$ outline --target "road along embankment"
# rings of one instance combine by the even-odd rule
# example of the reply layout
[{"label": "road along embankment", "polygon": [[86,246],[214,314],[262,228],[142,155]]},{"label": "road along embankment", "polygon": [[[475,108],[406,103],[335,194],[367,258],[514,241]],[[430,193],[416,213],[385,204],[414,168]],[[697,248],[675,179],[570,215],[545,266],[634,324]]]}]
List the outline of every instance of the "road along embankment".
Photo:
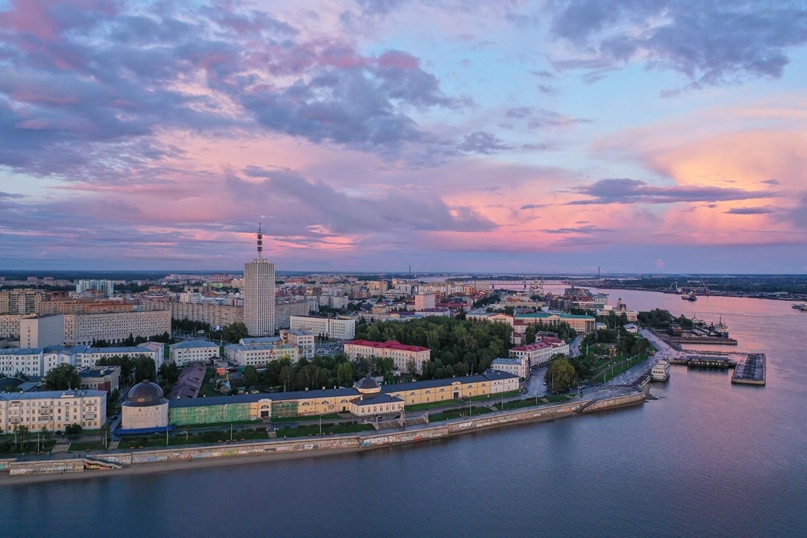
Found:
[{"label": "road along embankment", "polygon": [[[237,459],[245,461],[262,461],[300,456],[321,455],[401,445],[451,437],[481,430],[531,422],[549,421],[576,415],[643,403],[646,399],[641,391],[627,389],[623,394],[586,398],[558,404],[547,405],[447,421],[416,429],[392,431],[367,435],[325,436],[288,440],[254,441],[164,449],[94,453],[90,465],[82,458],[23,461],[2,460],[0,467],[0,484],[18,479],[59,479],[66,474],[90,477],[105,475],[138,474],[143,470],[150,469],[154,472],[162,470],[175,470],[195,466],[194,461],[212,465]],[[98,462],[118,463],[122,468],[103,468]],[[8,476],[3,480],[2,476],[6,471]]]}]

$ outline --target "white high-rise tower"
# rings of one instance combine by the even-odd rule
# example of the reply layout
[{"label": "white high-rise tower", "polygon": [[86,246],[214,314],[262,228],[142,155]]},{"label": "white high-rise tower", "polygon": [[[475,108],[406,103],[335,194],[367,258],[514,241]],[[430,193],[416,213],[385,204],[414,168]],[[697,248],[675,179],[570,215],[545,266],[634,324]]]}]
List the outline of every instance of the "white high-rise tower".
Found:
[{"label": "white high-rise tower", "polygon": [[260,225],[257,236],[257,247],[258,257],[250,263],[245,264],[244,275],[244,321],[250,336],[257,337],[275,335],[275,265],[262,258],[262,233]]}]

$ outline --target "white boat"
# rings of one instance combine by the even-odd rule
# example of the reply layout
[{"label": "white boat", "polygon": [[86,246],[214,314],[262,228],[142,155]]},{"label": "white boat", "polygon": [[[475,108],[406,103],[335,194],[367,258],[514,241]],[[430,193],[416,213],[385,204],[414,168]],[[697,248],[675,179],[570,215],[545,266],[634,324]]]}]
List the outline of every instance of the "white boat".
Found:
[{"label": "white boat", "polygon": [[665,359],[661,359],[652,367],[651,372],[651,381],[667,381],[670,376],[670,363]]}]

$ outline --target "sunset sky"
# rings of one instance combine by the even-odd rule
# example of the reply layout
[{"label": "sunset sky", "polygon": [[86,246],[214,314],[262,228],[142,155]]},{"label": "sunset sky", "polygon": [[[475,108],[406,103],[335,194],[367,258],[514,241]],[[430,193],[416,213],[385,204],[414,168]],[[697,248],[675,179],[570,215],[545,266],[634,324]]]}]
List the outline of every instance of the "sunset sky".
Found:
[{"label": "sunset sky", "polygon": [[238,270],[255,255],[255,231],[262,222],[266,255],[282,270],[341,271],[442,271],[545,273],[561,272],[712,273],[807,273],[807,7],[804,1],[678,0],[415,1],[399,0],[248,1],[0,0],[0,269],[75,269]]}]

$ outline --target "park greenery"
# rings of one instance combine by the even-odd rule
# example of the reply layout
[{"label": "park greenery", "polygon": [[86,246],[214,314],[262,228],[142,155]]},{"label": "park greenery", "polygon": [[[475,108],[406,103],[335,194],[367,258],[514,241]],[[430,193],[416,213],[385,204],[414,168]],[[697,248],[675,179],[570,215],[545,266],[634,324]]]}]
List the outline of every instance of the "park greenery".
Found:
[{"label": "park greenery", "polygon": [[426,347],[431,350],[431,361],[424,365],[422,379],[445,378],[483,372],[489,367],[494,359],[507,356],[510,346],[511,327],[507,323],[465,320],[435,316],[412,320],[405,323],[393,321],[378,322],[357,327],[357,338],[375,341],[395,340],[405,344]]},{"label": "park greenery", "polygon": [[677,318],[673,317],[669,311],[656,308],[648,312],[639,312],[638,317],[639,323],[654,329],[667,330],[673,324],[677,324],[684,329],[691,329],[694,324],[693,320],[682,315]]},{"label": "park greenery", "polygon": [[156,379],[156,366],[154,360],[143,354],[139,354],[132,356],[126,354],[100,358],[97,364],[100,366],[120,366],[121,370],[120,376],[122,381],[132,384],[147,380],[152,381]]},{"label": "park greenery", "polygon": [[74,366],[66,363],[62,363],[50,370],[43,380],[47,389],[52,390],[66,390],[77,389],[80,387],[81,381],[77,368]]}]

